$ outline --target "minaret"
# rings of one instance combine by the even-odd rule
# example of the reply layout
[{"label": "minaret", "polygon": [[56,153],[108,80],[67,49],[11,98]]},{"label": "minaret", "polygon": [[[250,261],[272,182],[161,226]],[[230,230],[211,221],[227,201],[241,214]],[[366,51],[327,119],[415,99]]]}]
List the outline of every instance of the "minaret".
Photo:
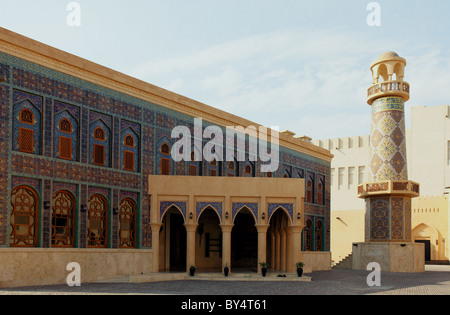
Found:
[{"label": "minaret", "polygon": [[[365,219],[365,243],[354,243],[354,249],[360,246],[354,258],[354,269],[365,269],[365,263],[379,261],[385,271],[406,271],[410,272],[421,271],[421,267],[414,262],[422,250],[411,240],[411,199],[419,196],[419,184],[408,180],[406,148],[404,104],[409,100],[410,85],[403,80],[406,60],[393,52],[385,52],[371,65],[372,77],[372,85],[368,90],[368,97],[367,101],[372,108],[370,142],[371,148],[370,167],[370,182],[358,186],[358,197],[365,199],[366,206]],[[406,265],[399,269],[397,258]],[[412,257],[408,256],[406,247],[412,253]]]}]

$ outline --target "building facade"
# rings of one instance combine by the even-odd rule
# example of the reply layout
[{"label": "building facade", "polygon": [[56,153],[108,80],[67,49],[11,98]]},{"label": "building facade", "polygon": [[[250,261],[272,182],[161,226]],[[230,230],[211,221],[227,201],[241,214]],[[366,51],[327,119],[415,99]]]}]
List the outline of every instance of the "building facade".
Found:
[{"label": "building facade", "polygon": [[[262,161],[249,152],[250,135],[245,135],[245,160],[229,160],[223,155],[209,162],[195,157],[201,153],[209,139],[199,139],[191,148],[191,160],[176,162],[171,153],[176,141],[170,135],[175,126],[185,126],[194,134],[194,118],[202,118],[204,126],[219,126],[223,131],[228,126],[258,126],[257,124],[74,56],[4,29],[0,29],[0,200],[0,264],[6,271],[0,278],[1,286],[57,283],[64,282],[67,275],[65,267],[69,262],[79,261],[84,272],[84,281],[96,280],[118,275],[186,269],[193,256],[187,252],[188,238],[197,237],[203,254],[196,253],[205,269],[222,267],[216,256],[230,256],[239,242],[230,241],[226,247],[222,234],[225,230],[255,240],[255,234],[247,235],[246,230],[265,224],[264,240],[249,243],[250,250],[238,249],[236,254],[247,252],[254,253],[242,260],[242,267],[256,269],[261,259],[272,259],[277,270],[292,270],[286,260],[302,259],[310,270],[329,268],[330,257],[330,152],[288,132],[279,133],[279,166],[276,171],[268,173],[261,172]],[[224,183],[221,194],[189,202],[179,196],[186,195],[170,186],[157,193],[167,196],[161,199],[151,192],[170,177],[177,178],[177,187],[186,187],[189,178],[196,177],[208,197],[208,179],[222,178],[227,181],[245,178],[247,187],[262,185],[268,190],[285,177],[298,179],[285,181],[301,195],[279,196],[268,194],[265,200],[255,192],[248,199],[241,195],[233,203]],[[201,219],[219,221],[222,228],[207,233],[206,226],[188,225],[199,220],[204,209],[211,210]],[[159,243],[172,223],[172,240],[179,239],[178,250],[170,250],[170,240],[167,246]],[[291,234],[294,229],[296,239],[278,235]],[[260,251],[267,243],[270,250]],[[288,254],[280,254],[288,248],[292,251]],[[159,249],[168,247],[164,255]],[[226,147],[225,139],[220,145]]]}]

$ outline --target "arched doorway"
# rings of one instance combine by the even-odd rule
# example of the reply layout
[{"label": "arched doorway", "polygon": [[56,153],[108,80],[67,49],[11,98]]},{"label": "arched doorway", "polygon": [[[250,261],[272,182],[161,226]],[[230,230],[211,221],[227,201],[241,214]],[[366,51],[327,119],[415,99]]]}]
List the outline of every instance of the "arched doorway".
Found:
[{"label": "arched doorway", "polygon": [[239,211],[234,220],[234,224],[231,235],[231,265],[234,272],[239,271],[248,271],[257,272],[258,263],[257,259],[258,249],[258,239],[257,230],[255,226],[255,219],[251,211],[247,208],[244,208]]},{"label": "arched doorway", "polygon": [[270,219],[270,223],[267,235],[267,249],[269,266],[274,270],[285,271],[287,270],[288,254],[287,246],[288,236],[287,230],[289,225],[289,218],[285,210],[280,207],[272,214]]},{"label": "arched doorway", "polygon": [[172,205],[165,213],[162,222],[162,226],[160,232],[160,265],[163,269],[163,271],[171,271],[182,272],[186,271],[186,248],[187,242],[186,233],[186,229],[184,225],[185,221],[184,217],[178,208]]},{"label": "arched doorway", "polygon": [[196,266],[198,270],[207,271],[221,272],[222,266],[222,232],[220,226],[220,220],[216,211],[213,208],[209,207],[202,211],[198,220],[198,225],[196,235],[195,249],[196,253]]}]

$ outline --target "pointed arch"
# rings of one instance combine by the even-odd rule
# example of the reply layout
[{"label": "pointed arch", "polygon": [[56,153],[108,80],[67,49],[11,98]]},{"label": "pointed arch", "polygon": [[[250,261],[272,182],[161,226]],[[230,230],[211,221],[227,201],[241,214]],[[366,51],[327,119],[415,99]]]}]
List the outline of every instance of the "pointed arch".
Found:
[{"label": "pointed arch", "polygon": [[38,193],[32,187],[24,185],[19,185],[12,190],[11,195],[11,205],[10,224],[11,228],[10,237],[10,247],[38,247],[39,208],[40,200]]}]

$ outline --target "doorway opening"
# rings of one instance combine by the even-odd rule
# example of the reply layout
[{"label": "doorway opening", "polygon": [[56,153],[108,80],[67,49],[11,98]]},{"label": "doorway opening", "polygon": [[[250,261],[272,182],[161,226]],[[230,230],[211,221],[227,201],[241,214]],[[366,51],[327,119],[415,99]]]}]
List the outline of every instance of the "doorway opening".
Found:
[{"label": "doorway opening", "polygon": [[179,209],[174,206],[172,206],[165,214],[162,221],[162,227],[160,233],[160,255],[163,259],[163,271],[178,272],[184,272],[187,270],[186,265],[186,252],[187,240],[186,229],[184,225],[184,218]]},{"label": "doorway opening", "polygon": [[257,272],[258,262],[257,263],[258,240],[257,230],[255,226],[255,218],[249,209],[245,208],[239,211],[234,220],[234,224],[231,235],[231,265],[233,269],[233,272]]}]

